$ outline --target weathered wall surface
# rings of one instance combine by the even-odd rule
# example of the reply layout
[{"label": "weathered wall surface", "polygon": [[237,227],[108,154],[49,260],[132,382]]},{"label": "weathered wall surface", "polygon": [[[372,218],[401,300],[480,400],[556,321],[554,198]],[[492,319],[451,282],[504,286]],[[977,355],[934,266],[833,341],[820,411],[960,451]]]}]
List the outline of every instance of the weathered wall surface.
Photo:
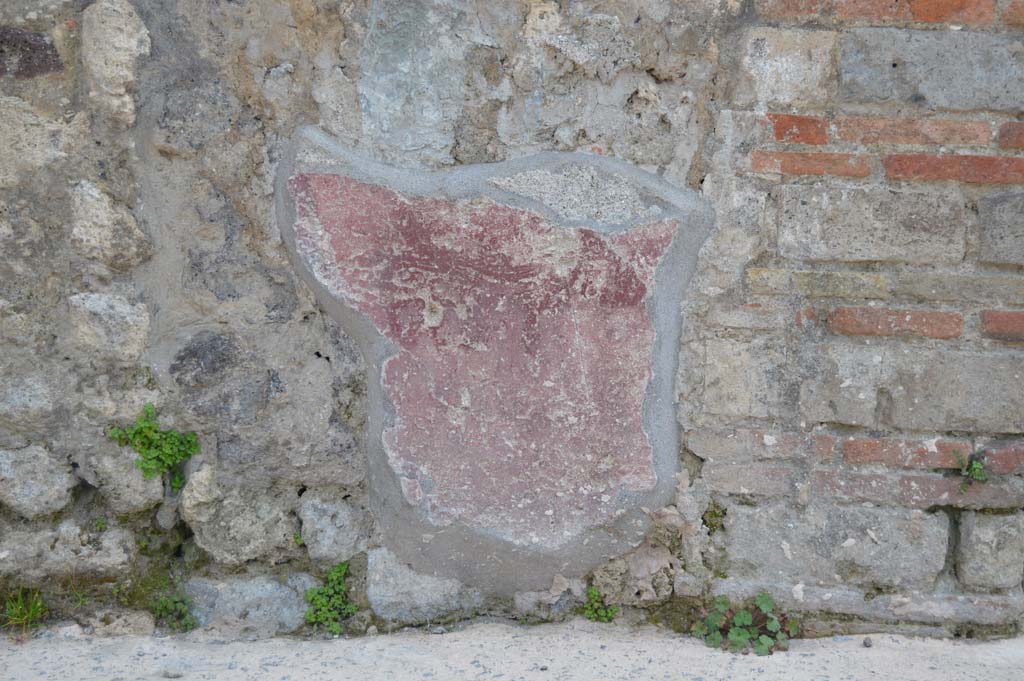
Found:
[{"label": "weathered wall surface", "polygon": [[[497,2],[478,0],[71,0],[9,0],[0,5],[0,587],[43,586],[54,608],[102,627],[141,625],[117,609],[139,605],[171,579],[186,583],[202,622],[274,634],[302,626],[302,591],[335,562],[352,560],[361,613],[350,627],[489,614],[552,619],[573,611],[588,581],[610,600],[670,620],[691,599],[722,593],[741,598],[764,589],[823,629],[890,626],[930,633],[1014,632],[1024,612],[1024,124],[1024,6],[1020,0],[761,0]],[[273,179],[283,153],[301,125],[316,125],[350,150],[392,166],[425,171],[564,150],[613,157],[701,195],[716,215],[688,292],[675,391],[681,440],[674,504],[647,510],[652,526],[642,546],[586,574],[553,575],[550,590],[496,594],[445,575],[416,572],[385,543],[368,489],[366,366],[354,343],[322,309],[289,260],[275,217]],[[165,425],[198,432],[203,452],[188,463],[184,490],[141,477],[132,453],[107,439],[109,426],[132,421],[150,401]],[[982,454],[990,478],[960,490],[959,460]]]}]

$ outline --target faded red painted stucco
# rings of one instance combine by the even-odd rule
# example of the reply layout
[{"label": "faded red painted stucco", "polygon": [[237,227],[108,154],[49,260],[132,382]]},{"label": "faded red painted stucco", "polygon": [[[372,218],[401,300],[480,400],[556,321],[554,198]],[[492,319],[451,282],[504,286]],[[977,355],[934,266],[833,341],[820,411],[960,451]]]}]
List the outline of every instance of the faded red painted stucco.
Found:
[{"label": "faded red painted stucco", "polygon": [[651,449],[641,418],[655,332],[645,304],[658,263],[668,249],[677,228],[675,221],[659,221],[614,236],[554,225],[534,213],[481,199],[456,202],[408,195],[334,174],[297,174],[288,184],[296,205],[296,249],[328,291],[365,316],[399,349],[382,370],[383,389],[396,410],[394,424],[383,432],[384,449],[408,502],[417,506],[436,526],[458,521],[516,543],[557,547],[587,528],[612,520],[620,494],[650,489],[657,483]]}]

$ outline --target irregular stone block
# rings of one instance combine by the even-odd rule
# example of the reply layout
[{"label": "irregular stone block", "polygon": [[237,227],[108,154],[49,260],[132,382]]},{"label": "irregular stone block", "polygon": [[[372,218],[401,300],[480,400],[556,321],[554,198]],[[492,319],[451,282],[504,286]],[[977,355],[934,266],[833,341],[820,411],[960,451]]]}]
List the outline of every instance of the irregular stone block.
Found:
[{"label": "irregular stone block", "polygon": [[483,603],[479,591],[468,589],[455,579],[446,579],[416,572],[400,561],[398,557],[386,548],[377,548],[368,553],[367,597],[374,612],[378,617],[396,624],[411,624],[433,621],[443,617],[469,617]]},{"label": "irregular stone block", "polygon": [[62,70],[63,66],[52,40],[46,35],[8,26],[0,26],[0,76],[11,75],[19,79],[29,78]]},{"label": "irregular stone block", "polygon": [[27,102],[17,98],[0,96],[0,188],[14,186],[32,172],[64,157],[67,129],[62,123],[41,117]]},{"label": "irregular stone block", "polygon": [[78,474],[91,485],[99,489],[111,510],[118,514],[128,514],[143,511],[159,504],[163,499],[164,487],[161,477],[145,478],[135,462],[139,456],[129,447],[118,447],[112,442],[100,450],[76,452],[73,456],[79,465]]},{"label": "irregular stone block", "polygon": [[71,326],[70,343],[77,348],[103,358],[128,362],[137,361],[145,350],[149,332],[149,316],[145,303],[131,304],[123,297],[110,294],[83,293],[70,296],[68,300],[69,321]]},{"label": "irregular stone block", "polygon": [[57,512],[65,507],[71,500],[71,491],[77,484],[68,462],[38,445],[34,445],[18,450],[0,450],[0,502],[23,517],[30,518]]},{"label": "irregular stone block", "polygon": [[135,9],[127,0],[99,0],[87,8],[82,15],[81,55],[89,97],[106,113],[125,126],[132,126],[135,118],[135,109],[131,91],[135,87],[136,59],[149,54],[151,45],[148,31]]},{"label": "irregular stone block", "polygon": [[368,531],[368,524],[364,514],[342,499],[334,501],[308,491],[303,497],[299,510],[299,516],[302,522],[302,538],[310,557],[315,561],[333,565],[348,560],[361,551],[365,550]]},{"label": "irregular stone block", "polygon": [[213,467],[207,464],[191,475],[182,493],[181,516],[194,532],[196,543],[217,561],[229,565],[238,565],[250,560],[274,554],[294,545],[294,535],[298,527],[291,513],[293,491],[284,492],[243,488],[222,488],[218,485]]},{"label": "irregular stone block", "polygon": [[979,253],[980,259],[986,262],[1001,264],[1024,265],[1024,192],[991,195],[978,202],[978,220],[981,230]]},{"label": "irregular stone block", "polygon": [[148,254],[148,243],[131,212],[124,206],[116,205],[110,197],[91,182],[81,181],[71,191],[72,199],[73,222],[71,240],[80,255],[101,262],[114,271],[126,271],[141,262]]},{"label": "irregular stone block", "polygon": [[95,536],[88,530],[69,520],[50,530],[12,530],[0,524],[0,577],[16,579],[19,584],[37,586],[54,579],[73,575],[79,579],[122,578],[136,556],[136,546],[132,533],[120,527],[113,527]]},{"label": "irregular stone block", "polygon": [[1007,515],[990,515],[973,512],[963,512],[960,519],[960,541],[957,560],[957,576],[965,586],[980,589],[1007,589],[1019,587],[1024,577],[1024,513],[1015,513]]},{"label": "irregular stone block", "polygon": [[853,102],[886,102],[907,103],[939,109],[976,110],[982,101],[987,109],[1014,111],[1024,108],[1024,38],[1018,35],[962,31],[935,31],[880,28],[860,28],[844,32],[840,45],[840,98]]},{"label": "irregular stone block", "polygon": [[819,260],[905,262],[921,264],[958,263],[963,259],[966,217],[963,200],[953,192],[934,194],[876,189],[827,188],[816,186],[787,186],[782,189],[779,217],[779,248],[782,256],[802,260]]},{"label": "irregular stone block", "polygon": [[[307,129],[278,173],[279,225],[299,268],[323,305],[360,344],[369,365],[371,483],[384,507],[381,524],[405,559],[471,583],[518,590],[546,587],[554,574],[582,575],[607,555],[638,545],[647,523],[639,507],[658,507],[671,497],[679,448],[673,392],[681,327],[680,305],[700,247],[710,228],[709,212],[695,196],[618,161],[582,155],[552,154],[434,174],[405,172],[362,159]],[[490,557],[480,563],[460,557],[473,554]]]},{"label": "irregular stone block", "polygon": [[813,580],[816,585],[844,584],[868,587],[878,586],[905,589],[931,588],[944,565],[948,538],[949,518],[943,513],[929,514],[918,510],[828,506],[824,504],[813,504],[801,510],[781,504],[754,507],[735,504],[729,507],[721,535],[727,555],[730,576],[796,583],[801,580]]},{"label": "irregular stone block", "polygon": [[308,606],[305,600],[306,591],[318,585],[317,580],[306,573],[292,573],[282,580],[264,576],[249,578],[231,578],[224,580],[193,578],[186,583],[185,592],[192,600],[192,612],[202,627],[215,627],[220,633],[264,637],[293,632],[305,625],[305,616]]},{"label": "irregular stone block", "polygon": [[829,101],[835,76],[832,54],[836,43],[836,34],[832,32],[760,27],[751,31],[748,36],[746,50],[742,60],[738,89],[734,97],[735,103],[740,106],[759,104],[778,106],[808,104],[820,107]]}]

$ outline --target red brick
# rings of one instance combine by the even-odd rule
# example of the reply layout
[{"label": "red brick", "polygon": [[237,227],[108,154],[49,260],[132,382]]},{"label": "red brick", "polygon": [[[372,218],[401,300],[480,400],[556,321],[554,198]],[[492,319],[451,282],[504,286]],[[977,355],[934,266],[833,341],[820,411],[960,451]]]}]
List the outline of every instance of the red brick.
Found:
[{"label": "red brick", "polygon": [[1024,506],[1024,482],[1015,477],[996,479],[970,485],[961,494],[960,489],[962,478],[955,474],[922,473],[901,475],[893,473],[854,473],[830,469],[819,469],[812,474],[812,497],[845,502],[867,502],[921,508],[944,506],[978,509],[984,508],[1001,509],[1019,508]]},{"label": "red brick", "polygon": [[883,439],[851,439],[842,441],[843,458],[846,463],[854,465],[865,465],[876,464],[899,468],[926,469],[960,469],[960,461],[966,461],[972,452],[971,444],[965,441],[937,440],[933,442],[915,440]]},{"label": "red brick", "polygon": [[962,155],[897,154],[885,157],[883,163],[887,176],[891,179],[928,181],[955,180],[967,183],[984,184],[1024,184],[1024,158]]},{"label": "red brick", "polygon": [[907,22],[911,21],[933,23],[960,23],[976,25],[986,25],[994,23],[996,11],[996,0],[848,0],[837,3],[836,12],[839,19],[859,19],[883,22]]},{"label": "red brick", "polygon": [[1000,147],[1006,149],[1024,149],[1024,122],[1007,122],[1002,125],[999,130],[998,142]]},{"label": "red brick", "polygon": [[902,505],[921,508],[936,506],[951,506],[965,508],[1019,508],[1024,506],[1024,489],[1017,478],[1002,480],[991,479],[986,482],[972,484],[961,491],[963,480],[959,475],[944,476],[938,475],[921,474],[901,477],[899,481],[899,499]]},{"label": "red brick", "polygon": [[1024,441],[1008,443],[1003,443],[995,447],[982,449],[986,468],[991,474],[1002,475],[1016,474],[1024,472]]},{"label": "red brick", "polygon": [[857,117],[839,117],[835,123],[837,140],[866,144],[920,144],[981,145],[988,144],[991,139],[991,127],[989,123],[981,121],[960,121],[935,119]]},{"label": "red brick", "polygon": [[986,310],[981,313],[982,332],[985,337],[1007,341],[1024,341],[1024,312],[1016,311],[1006,311]]},{"label": "red brick", "polygon": [[914,336],[941,339],[951,339],[960,337],[963,331],[964,321],[961,314],[949,312],[923,311],[867,307],[841,307],[833,310],[828,319],[828,329],[834,333],[855,336]]},{"label": "red brick", "polygon": [[757,0],[757,10],[762,17],[770,19],[810,19],[827,15],[831,12],[833,0]]},{"label": "red brick", "polygon": [[869,176],[871,172],[867,157],[863,155],[832,153],[755,151],[751,155],[751,167],[756,172],[766,172],[796,175],[829,175],[846,177],[863,178]]},{"label": "red brick", "polygon": [[774,135],[776,141],[817,145],[826,144],[828,135],[828,123],[826,119],[819,117],[783,114],[768,114],[768,118],[773,125]]},{"label": "red brick", "polygon": [[1010,4],[1004,10],[1002,17],[1003,23],[1009,26],[1024,27],[1024,0],[1012,0]]}]

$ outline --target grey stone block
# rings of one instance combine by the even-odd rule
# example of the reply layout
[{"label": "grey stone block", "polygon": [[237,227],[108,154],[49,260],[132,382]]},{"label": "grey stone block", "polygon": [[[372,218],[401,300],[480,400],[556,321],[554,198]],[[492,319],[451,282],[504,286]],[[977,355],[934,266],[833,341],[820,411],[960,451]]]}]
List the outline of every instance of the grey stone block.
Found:
[{"label": "grey stone block", "polygon": [[930,589],[944,566],[948,535],[949,521],[947,515],[926,513],[917,510],[862,507],[841,507],[814,504],[802,510],[782,504],[755,506],[731,505],[725,517],[724,533],[714,535],[724,545],[728,558],[729,576],[795,583],[805,579],[818,585],[847,585],[907,589]]},{"label": "grey stone block", "polygon": [[978,202],[979,223],[981,228],[979,259],[986,262],[1001,264],[1024,265],[1024,192],[1010,192],[989,196]]},{"label": "grey stone block", "polygon": [[805,260],[819,260],[903,262],[919,264],[958,263],[963,259],[966,220],[963,200],[955,191],[938,194],[918,192],[900,192],[884,189],[827,188],[820,185],[808,186],[787,186],[782,189],[779,217],[779,248],[782,256]]},{"label": "grey stone block", "polygon": [[980,589],[1006,589],[1019,587],[1024,577],[1024,512],[1007,515],[992,515],[964,512],[960,520],[960,541],[957,560],[957,575],[962,583],[968,587]]},{"label": "grey stone block", "polygon": [[839,78],[841,99],[854,102],[884,102],[907,103],[939,109],[970,110],[981,108],[1012,111],[1024,108],[1024,38],[1018,35],[959,31],[918,31],[889,28],[861,28],[845,32],[840,42]]}]

